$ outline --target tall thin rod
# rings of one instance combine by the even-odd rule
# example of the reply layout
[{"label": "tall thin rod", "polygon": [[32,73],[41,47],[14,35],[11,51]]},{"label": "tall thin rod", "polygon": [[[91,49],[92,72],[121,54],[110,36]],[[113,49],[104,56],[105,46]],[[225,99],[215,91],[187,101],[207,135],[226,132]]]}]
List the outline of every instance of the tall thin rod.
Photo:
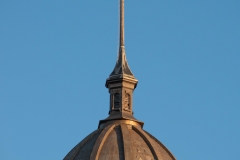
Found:
[{"label": "tall thin rod", "polygon": [[124,0],[120,0],[120,47],[123,46],[124,46]]}]

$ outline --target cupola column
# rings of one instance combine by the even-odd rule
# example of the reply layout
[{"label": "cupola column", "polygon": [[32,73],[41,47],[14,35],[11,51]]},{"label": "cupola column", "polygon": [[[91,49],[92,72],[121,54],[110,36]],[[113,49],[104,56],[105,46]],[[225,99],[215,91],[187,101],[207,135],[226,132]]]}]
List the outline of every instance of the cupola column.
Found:
[{"label": "cupola column", "polygon": [[116,81],[108,81],[106,87],[109,88],[110,98],[110,109],[109,114],[116,112],[124,112],[127,114],[133,114],[132,105],[133,107],[132,101],[133,103],[133,92],[135,88],[137,81],[132,79],[123,78],[123,79]]}]

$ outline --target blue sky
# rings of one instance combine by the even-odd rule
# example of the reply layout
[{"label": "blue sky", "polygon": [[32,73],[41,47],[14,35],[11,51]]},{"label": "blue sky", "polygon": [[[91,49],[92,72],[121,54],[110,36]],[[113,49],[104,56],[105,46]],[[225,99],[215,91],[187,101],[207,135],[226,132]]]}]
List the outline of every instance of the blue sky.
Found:
[{"label": "blue sky", "polygon": [[[0,125],[1,129],[0,144],[1,159],[8,160],[60,160],[79,142],[86,136],[97,128],[99,120],[107,117],[109,102],[108,91],[104,85],[116,62],[119,39],[118,31],[119,25],[118,0],[95,1],[87,0],[74,0],[70,1],[56,0],[47,1],[43,0],[0,1]],[[240,115],[240,10],[240,0],[184,0],[180,1],[174,0],[165,1],[161,0],[142,1],[125,0],[125,42],[127,57],[130,67],[139,82],[134,94],[134,114],[137,119],[145,122],[144,129],[151,133],[169,148],[178,160],[213,160],[240,159]]]}]

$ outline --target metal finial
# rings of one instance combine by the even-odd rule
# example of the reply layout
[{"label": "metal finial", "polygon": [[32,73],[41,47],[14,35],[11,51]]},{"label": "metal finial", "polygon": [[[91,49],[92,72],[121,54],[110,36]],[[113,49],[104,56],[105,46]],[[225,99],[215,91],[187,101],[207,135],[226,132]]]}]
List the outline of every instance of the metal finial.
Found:
[{"label": "metal finial", "polygon": [[120,0],[120,47],[123,46],[124,46],[124,0]]},{"label": "metal finial", "polygon": [[113,79],[122,78],[123,76],[127,76],[133,78],[134,78],[134,76],[129,67],[127,61],[125,52],[124,41],[124,0],[120,0],[120,43],[118,57],[117,62],[113,71],[110,75],[109,79]]}]

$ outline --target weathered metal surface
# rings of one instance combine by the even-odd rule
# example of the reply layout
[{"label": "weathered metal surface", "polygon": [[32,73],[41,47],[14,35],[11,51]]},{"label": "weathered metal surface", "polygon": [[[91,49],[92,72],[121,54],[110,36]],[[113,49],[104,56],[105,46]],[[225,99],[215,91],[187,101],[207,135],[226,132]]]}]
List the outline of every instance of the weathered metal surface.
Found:
[{"label": "weathered metal surface", "polygon": [[[98,136],[101,132],[104,129],[102,128],[97,130],[96,130],[90,134],[79,143],[65,156],[64,160],[77,160],[77,156],[81,158],[81,160],[89,160],[90,155],[92,150],[92,146],[95,145],[92,143],[97,140]],[[80,152],[84,152],[83,154]]]},{"label": "weathered metal surface", "polygon": [[157,139],[152,135],[146,131],[143,132],[149,136],[148,140],[149,138],[152,142],[154,148],[158,148],[157,152],[155,152],[159,155],[160,153],[162,157],[163,158],[159,160],[170,160],[174,159],[174,160],[176,159],[172,153],[168,150],[166,146],[165,146]]},{"label": "weathered metal surface", "polygon": [[93,150],[91,154],[90,160],[92,160],[99,159],[99,155],[102,149],[103,144],[104,146],[105,140],[106,140],[108,136],[111,132],[115,126],[116,125],[108,125],[110,126],[106,126],[102,132],[99,136],[99,137],[96,142],[93,148]]},{"label": "weathered metal surface", "polygon": [[170,153],[164,145],[148,133],[143,130],[139,125],[131,125],[131,122],[123,121],[124,122],[110,124],[99,129],[85,139],[84,138],[84,143],[79,143],[63,160],[175,160],[174,156]]},{"label": "weathered metal surface", "polygon": [[127,61],[125,52],[124,41],[124,0],[120,0],[120,42],[118,58],[117,62],[113,71],[110,75],[109,79],[111,79],[120,78],[122,74],[123,75],[129,76],[133,78],[134,78],[134,76],[129,67]]},{"label": "weathered metal surface", "polygon": [[131,136],[130,138],[129,134],[130,136],[129,129],[131,129],[132,125],[125,125],[121,124],[120,126],[121,126],[122,137],[123,141],[124,155],[125,160],[128,159],[133,159],[132,149],[133,151],[133,149],[131,145]]},{"label": "weathered metal surface", "polygon": [[119,126],[116,126],[111,132],[107,138],[103,146],[99,155],[98,160],[124,160],[123,142],[122,135],[121,130],[120,132]]}]

